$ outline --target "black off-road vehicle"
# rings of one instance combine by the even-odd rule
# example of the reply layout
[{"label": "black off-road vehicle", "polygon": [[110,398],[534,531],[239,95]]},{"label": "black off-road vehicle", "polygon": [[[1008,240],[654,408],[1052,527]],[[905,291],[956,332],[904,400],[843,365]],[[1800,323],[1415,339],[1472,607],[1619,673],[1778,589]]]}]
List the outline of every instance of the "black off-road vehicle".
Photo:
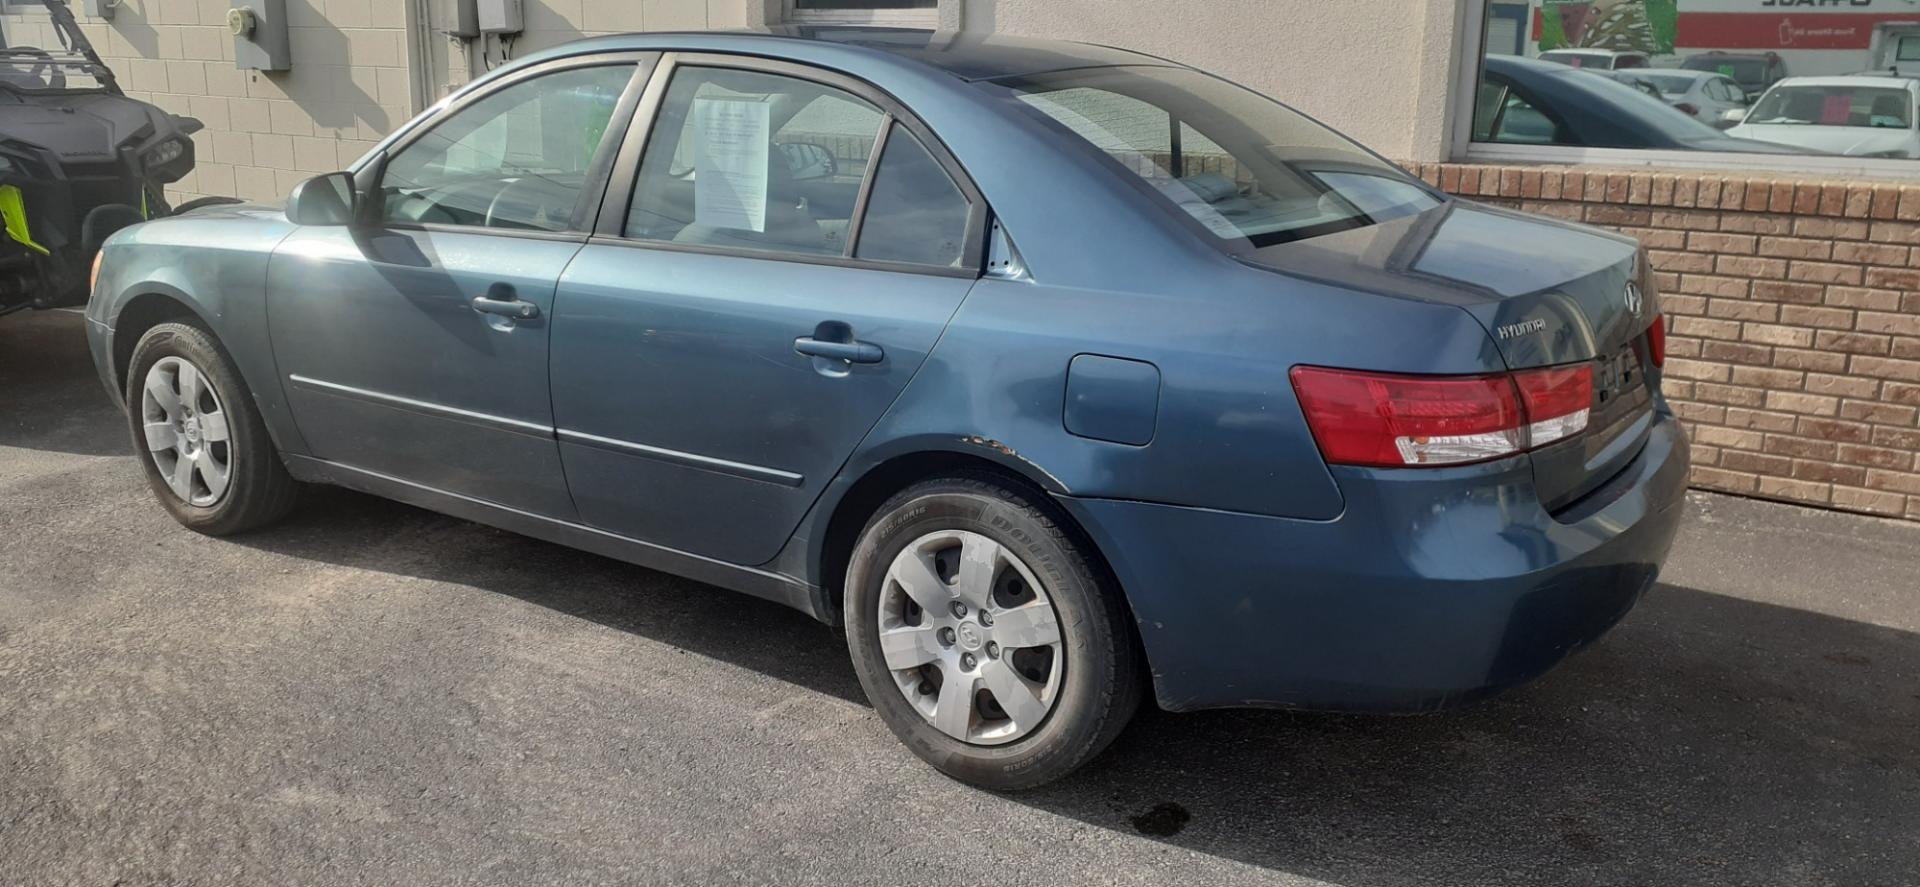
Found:
[{"label": "black off-road vehicle", "polygon": [[200,122],[127,97],[86,38],[64,0],[43,0],[62,45],[56,50],[21,46],[0,48],[0,218],[4,218],[4,234],[0,234],[0,315],[25,308],[49,308],[85,302],[91,264],[102,241],[114,231],[140,221],[174,212],[165,201],[164,186],[181,180],[195,165],[193,134],[203,128]]}]

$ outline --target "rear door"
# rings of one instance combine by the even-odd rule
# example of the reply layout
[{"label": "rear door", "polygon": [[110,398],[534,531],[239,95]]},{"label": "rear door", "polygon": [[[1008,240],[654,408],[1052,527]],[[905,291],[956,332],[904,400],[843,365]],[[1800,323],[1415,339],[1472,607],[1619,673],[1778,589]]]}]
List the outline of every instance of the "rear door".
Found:
[{"label": "rear door", "polygon": [[924,129],[877,91],[843,77],[795,65],[723,56],[668,56],[648,91],[621,157],[594,238],[561,280],[553,329],[553,394],[561,457],[582,521],[601,529],[731,563],[756,564],[772,559],[823,489],[916,372],[979,275],[986,206]]},{"label": "rear door", "polygon": [[549,343],[556,282],[588,238],[583,221],[599,203],[614,152],[606,133],[619,133],[639,96],[638,59],[617,55],[534,68],[446,111],[429,129],[395,148],[386,164],[366,172],[367,218],[355,226],[302,228],[280,246],[268,267],[269,316],[274,351],[297,424],[316,458],[544,516],[574,518],[554,436],[549,380]]}]

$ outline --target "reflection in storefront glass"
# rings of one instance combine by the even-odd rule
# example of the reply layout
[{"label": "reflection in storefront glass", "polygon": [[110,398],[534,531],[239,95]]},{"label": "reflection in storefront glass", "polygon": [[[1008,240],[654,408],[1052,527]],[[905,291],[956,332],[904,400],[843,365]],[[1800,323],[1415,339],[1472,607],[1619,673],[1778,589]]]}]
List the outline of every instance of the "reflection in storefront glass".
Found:
[{"label": "reflection in storefront glass", "polygon": [[1920,5],[1908,0],[1863,0],[1813,5],[1734,0],[1487,0],[1485,55],[1472,132],[1477,142],[1920,159]]}]

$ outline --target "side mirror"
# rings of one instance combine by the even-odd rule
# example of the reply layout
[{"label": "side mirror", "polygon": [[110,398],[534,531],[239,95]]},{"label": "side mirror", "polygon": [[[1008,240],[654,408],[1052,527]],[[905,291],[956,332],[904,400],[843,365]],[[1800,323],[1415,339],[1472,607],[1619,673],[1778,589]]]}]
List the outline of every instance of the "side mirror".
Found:
[{"label": "side mirror", "polygon": [[307,226],[349,226],[357,219],[358,197],[353,178],[349,173],[341,172],[323,175],[308,180],[296,187],[289,199],[286,211],[289,219],[296,224]]},{"label": "side mirror", "polygon": [[785,158],[792,180],[798,182],[830,178],[837,174],[837,162],[831,151],[819,144],[803,142],[793,142],[777,145]]},{"label": "side mirror", "polygon": [[1722,128],[1729,128],[1743,123],[1748,113],[1748,108],[1732,108],[1723,112],[1720,118],[1720,124]]}]

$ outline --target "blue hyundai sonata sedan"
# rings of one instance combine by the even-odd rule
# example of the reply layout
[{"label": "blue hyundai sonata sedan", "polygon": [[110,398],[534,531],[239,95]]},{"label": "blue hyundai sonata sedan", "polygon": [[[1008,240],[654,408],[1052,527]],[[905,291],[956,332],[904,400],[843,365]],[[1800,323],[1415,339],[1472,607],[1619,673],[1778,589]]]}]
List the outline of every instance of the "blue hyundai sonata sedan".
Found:
[{"label": "blue hyundai sonata sedan", "polygon": [[260,528],[287,513],[304,483],[346,486],[781,602],[839,627],[876,713],[914,752],[950,776],[995,789],[1027,788],[1062,776],[1103,750],[1147,697],[1171,711],[1242,705],[1367,712],[1433,711],[1535,678],[1619,621],[1653,582],[1675,534],[1688,460],[1684,435],[1660,393],[1664,331],[1646,258],[1630,238],[1454,200],[1283,105],[1203,72],[1142,54],[1066,43],[838,29],[622,36],[573,43],[493,73],[404,126],[349,171],[304,183],[283,208],[232,206],[144,224],[111,239],[97,268],[87,325],[99,374],[126,407],[133,442],[157,500],[186,527],[215,536]]}]

